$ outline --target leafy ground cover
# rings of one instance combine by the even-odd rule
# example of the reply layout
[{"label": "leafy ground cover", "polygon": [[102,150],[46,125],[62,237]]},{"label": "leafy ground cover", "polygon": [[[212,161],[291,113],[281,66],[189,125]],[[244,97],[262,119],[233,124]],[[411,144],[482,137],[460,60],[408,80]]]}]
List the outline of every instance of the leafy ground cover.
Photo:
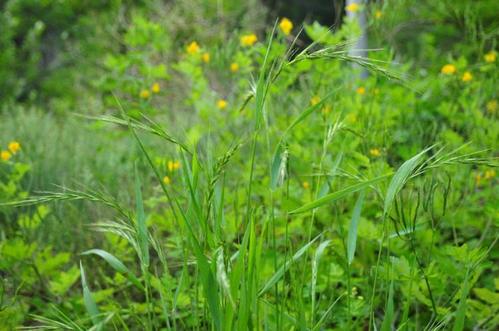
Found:
[{"label": "leafy ground cover", "polygon": [[[414,3],[400,0],[345,6],[351,15],[337,28],[282,17],[264,22],[265,10],[260,4],[218,1],[139,4],[117,1],[105,6],[49,2],[7,1],[0,22],[7,32],[0,39],[4,51],[0,68],[12,83],[12,93],[2,94],[0,172],[0,329],[130,330],[495,330],[498,326],[497,224],[498,219],[497,164],[497,24],[489,17],[497,6],[493,0],[472,7],[467,1]],[[350,55],[352,44],[361,31],[356,19],[365,14],[371,47],[367,58]],[[57,56],[39,47],[47,39],[56,38]],[[433,29],[412,30],[422,21],[435,23]],[[54,66],[47,72],[40,71],[37,61],[47,61]],[[30,10],[38,13],[38,20],[18,16]],[[16,58],[32,59],[13,67]]]}]

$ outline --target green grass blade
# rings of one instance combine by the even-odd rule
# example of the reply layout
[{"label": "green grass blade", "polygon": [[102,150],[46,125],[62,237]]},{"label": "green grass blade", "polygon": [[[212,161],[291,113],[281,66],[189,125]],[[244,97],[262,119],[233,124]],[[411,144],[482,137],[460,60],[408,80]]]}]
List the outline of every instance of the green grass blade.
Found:
[{"label": "green grass blade", "polygon": [[327,246],[330,244],[331,240],[326,240],[319,245],[314,255],[314,257],[312,261],[312,269],[311,292],[311,303],[312,301],[311,308],[312,320],[313,322],[313,317],[315,314],[315,298],[318,270],[319,262]]},{"label": "green grass blade", "polygon": [[137,277],[117,258],[113,255],[104,250],[98,249],[90,249],[80,254],[83,255],[95,255],[99,256],[105,260],[112,268],[126,276],[134,285],[143,290],[145,289]]},{"label": "green grass blade", "polygon": [[91,292],[87,282],[84,269],[81,261],[80,260],[81,281],[83,290],[83,294],[84,304],[87,311],[94,325],[98,325],[100,320],[99,315],[100,314],[96,303]]},{"label": "green grass blade", "polygon": [[464,327],[466,308],[466,300],[468,295],[469,289],[469,284],[468,286],[469,278],[469,268],[466,272],[465,278],[461,289],[461,297],[459,302],[457,312],[456,310],[455,320],[452,331],[461,331],[465,328]]},{"label": "green grass blade", "polygon": [[293,263],[297,261],[310,247],[319,237],[319,235],[305,245],[296,252],[289,261],[286,261],[283,266],[280,267],[276,272],[265,284],[261,289],[258,294],[258,296],[261,296],[275,285],[283,276]]},{"label": "green grass blade", "polygon": [[140,248],[141,260],[145,267],[148,267],[150,262],[149,253],[149,247],[147,227],[141,190],[141,184],[136,163],[135,168],[135,187],[136,209],[136,215],[137,237],[138,242]]},{"label": "green grass blade", "polygon": [[391,330],[391,326],[394,320],[394,309],[393,294],[394,290],[393,285],[393,279],[390,284],[388,300],[386,306],[384,319],[381,326],[381,331],[389,331]]},{"label": "green grass blade", "polygon": [[290,212],[290,214],[295,214],[302,213],[321,206],[335,201],[345,197],[351,194],[366,188],[371,185],[387,178],[392,174],[386,174],[367,181],[362,182],[355,184],[336,192],[326,195],[323,197],[309,203]]},{"label": "green grass blade", "polygon": [[360,219],[363,203],[365,195],[365,191],[361,191],[358,198],[354,208],[348,232],[347,247],[347,253],[348,263],[351,264],[353,260],[355,254],[357,238],[357,234],[358,226]]},{"label": "green grass blade", "polygon": [[383,215],[385,216],[389,214],[394,200],[396,196],[411,176],[416,168],[420,165],[426,152],[433,148],[433,146],[430,146],[419,153],[410,159],[404,162],[399,168],[394,175],[389,185],[385,198]]}]

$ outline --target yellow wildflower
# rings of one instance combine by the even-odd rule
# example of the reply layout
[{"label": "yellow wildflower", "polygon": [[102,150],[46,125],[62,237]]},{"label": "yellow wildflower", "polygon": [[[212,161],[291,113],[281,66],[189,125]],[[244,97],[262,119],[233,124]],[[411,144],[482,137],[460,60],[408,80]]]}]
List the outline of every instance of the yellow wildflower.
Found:
[{"label": "yellow wildflower", "polygon": [[226,108],[228,103],[227,102],[227,101],[223,99],[219,99],[217,102],[217,107],[222,110]]},{"label": "yellow wildflower", "polygon": [[357,94],[362,95],[364,95],[366,91],[367,90],[363,87],[358,87],[356,90]]},{"label": "yellow wildflower", "polygon": [[496,171],[493,169],[489,169],[491,170],[486,170],[484,174],[484,179],[487,180],[494,178],[496,175]]},{"label": "yellow wildflower", "polygon": [[8,151],[4,150],[0,152],[0,157],[3,161],[7,161],[11,158],[12,154]]},{"label": "yellow wildflower", "polygon": [[13,154],[15,154],[20,150],[21,146],[19,142],[15,141],[11,141],[8,145],[8,147],[9,151]]},{"label": "yellow wildflower", "polygon": [[253,46],[257,41],[258,40],[256,35],[252,33],[252,34],[245,35],[241,36],[240,41],[241,45],[244,46]]},{"label": "yellow wildflower", "polygon": [[284,17],[285,18],[282,18],[279,24],[279,27],[281,30],[286,36],[290,34],[290,33],[293,28],[293,24],[288,18]]},{"label": "yellow wildflower", "polygon": [[467,71],[463,74],[462,79],[463,82],[468,82],[472,80],[473,78],[472,74],[468,71]]},{"label": "yellow wildflower", "polygon": [[497,109],[498,104],[497,100],[491,100],[486,104],[486,108],[489,113],[495,113]]},{"label": "yellow wildflower", "polygon": [[328,105],[326,105],[326,106],[321,109],[323,110],[321,110],[324,115],[325,115],[329,114],[332,110],[332,107]]},{"label": "yellow wildflower", "polygon": [[376,10],[374,15],[376,19],[380,19],[382,16],[382,12],[380,10]]},{"label": "yellow wildflower", "polygon": [[378,157],[382,154],[381,153],[380,149],[376,148],[373,148],[369,150],[369,154],[374,157]]},{"label": "yellow wildflower", "polygon": [[312,97],[310,101],[310,104],[313,106],[317,104],[321,101],[321,98],[318,96],[316,95]]},{"label": "yellow wildflower", "polygon": [[196,41],[192,41],[187,47],[186,49],[188,54],[192,55],[198,53],[200,48],[200,47]]},{"label": "yellow wildflower", "polygon": [[309,189],[310,187],[310,185],[308,181],[304,181],[303,183],[302,181],[302,185],[304,189]]},{"label": "yellow wildflower", "polygon": [[175,170],[178,170],[180,167],[181,166],[180,161],[168,161],[167,166],[168,170],[171,172]]},{"label": "yellow wildflower", "polygon": [[492,63],[496,61],[496,59],[497,55],[495,51],[491,51],[484,55],[484,60],[489,63]]},{"label": "yellow wildflower", "polygon": [[140,93],[140,98],[144,99],[148,99],[150,97],[150,93],[149,91],[144,89],[144,91],[143,89]]},{"label": "yellow wildflower", "polygon": [[159,83],[155,83],[153,84],[151,89],[153,93],[159,93],[160,91],[160,87]]},{"label": "yellow wildflower", "polygon": [[169,185],[171,182],[171,180],[169,176],[164,176],[162,181],[163,181],[164,184]]},{"label": "yellow wildflower", "polygon": [[202,61],[205,63],[209,63],[210,61],[210,54],[206,52],[202,54]]},{"label": "yellow wildflower", "polygon": [[230,67],[230,71],[234,73],[238,71],[239,69],[239,64],[237,63],[231,63]]},{"label": "yellow wildflower", "polygon": [[357,3],[352,3],[348,5],[345,8],[346,11],[354,13],[360,10],[360,5]]},{"label": "yellow wildflower", "polygon": [[451,75],[455,73],[456,71],[456,67],[452,64],[445,64],[441,69],[441,73],[448,75]]},{"label": "yellow wildflower", "polygon": [[475,182],[478,187],[481,183],[482,177],[480,173],[477,173],[475,177]]}]

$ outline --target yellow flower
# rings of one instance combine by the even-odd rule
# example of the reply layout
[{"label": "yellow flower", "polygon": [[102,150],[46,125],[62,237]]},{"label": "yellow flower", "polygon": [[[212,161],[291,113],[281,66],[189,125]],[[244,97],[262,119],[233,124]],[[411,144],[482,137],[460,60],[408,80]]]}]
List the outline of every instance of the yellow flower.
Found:
[{"label": "yellow flower", "polygon": [[240,41],[241,45],[244,46],[253,46],[257,41],[258,40],[256,35],[252,33],[252,34],[245,35],[241,36]]},{"label": "yellow flower", "polygon": [[321,101],[321,98],[318,96],[316,95],[312,97],[310,101],[310,104],[313,106],[317,104]]},{"label": "yellow flower", "polygon": [[288,18],[284,17],[285,18],[282,18],[279,24],[279,27],[281,30],[286,36],[290,34],[290,33],[293,28],[293,24]]},{"label": "yellow flower", "polygon": [[489,63],[495,62],[496,60],[497,55],[495,51],[491,51],[484,55],[484,60]]},{"label": "yellow flower", "polygon": [[455,73],[456,71],[456,67],[452,64],[445,64],[441,69],[441,73],[448,75],[451,75]]},{"label": "yellow flower", "polygon": [[376,19],[380,19],[382,16],[382,12],[380,10],[376,10],[374,15]]},{"label": "yellow flower", "polygon": [[237,63],[231,63],[230,67],[230,71],[234,73],[238,71],[239,69],[239,64]]},{"label": "yellow flower", "polygon": [[374,157],[378,157],[382,154],[381,153],[380,149],[376,148],[373,148],[369,150],[369,154]]},{"label": "yellow flower", "polygon": [[12,154],[8,151],[4,150],[0,152],[0,157],[3,161],[7,161],[11,158]]},{"label": "yellow flower", "polygon": [[494,178],[496,175],[496,171],[493,169],[489,169],[491,170],[486,170],[484,174],[484,179],[486,179],[486,180]]},{"label": "yellow flower", "polygon": [[153,84],[151,89],[153,93],[159,93],[160,91],[160,87],[159,83],[155,83]]},{"label": "yellow flower", "polygon": [[175,170],[178,170],[180,167],[181,166],[180,161],[168,161],[167,166],[168,170],[171,172]]},{"label": "yellow flower", "polygon": [[162,181],[163,181],[164,184],[169,185],[171,182],[171,180],[169,176],[164,176]]},{"label": "yellow flower", "polygon": [[8,145],[8,147],[9,151],[13,154],[15,154],[20,150],[21,146],[19,142],[15,141],[11,141]]},{"label": "yellow flower", "polygon": [[223,99],[219,99],[217,102],[217,107],[222,110],[226,108],[228,103],[227,102],[227,101]]},{"label": "yellow flower", "polygon": [[362,95],[364,95],[366,91],[367,90],[363,87],[358,87],[356,90],[357,94]]},{"label": "yellow flower", "polygon": [[489,113],[495,113],[497,109],[498,104],[497,100],[491,100],[486,104],[486,108]]},{"label": "yellow flower", "polygon": [[478,187],[481,183],[482,177],[480,173],[477,173],[475,176],[475,182]]},{"label": "yellow flower", "polygon": [[195,54],[200,51],[199,50],[200,48],[197,42],[196,41],[192,41],[187,47],[186,49],[188,54],[193,55],[191,54]]},{"label": "yellow flower", "polygon": [[472,80],[473,78],[472,74],[468,71],[467,71],[463,74],[462,79],[463,82],[468,82]]},{"label": "yellow flower", "polygon": [[310,185],[308,181],[304,181],[303,183],[302,181],[302,187],[305,189],[309,189],[310,187]]},{"label": "yellow flower", "polygon": [[357,3],[353,3],[349,5],[348,5],[345,7],[346,11],[354,13],[360,10],[360,5]]},{"label": "yellow flower", "polygon": [[205,63],[209,63],[210,61],[210,54],[206,52],[202,54],[202,61]]},{"label": "yellow flower", "polygon": [[325,115],[329,114],[332,110],[332,107],[328,105],[326,105],[326,106],[321,109],[323,110],[321,110],[324,115]]},{"label": "yellow flower", "polygon": [[149,91],[144,89],[144,91],[143,89],[140,93],[140,98],[144,99],[148,99],[150,97],[150,93]]}]

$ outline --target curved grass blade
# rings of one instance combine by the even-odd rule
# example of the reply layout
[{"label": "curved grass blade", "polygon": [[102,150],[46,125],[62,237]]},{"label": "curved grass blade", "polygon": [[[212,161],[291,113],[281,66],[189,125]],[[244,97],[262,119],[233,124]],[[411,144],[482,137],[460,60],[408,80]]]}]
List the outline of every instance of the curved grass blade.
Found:
[{"label": "curved grass blade", "polygon": [[290,260],[285,262],[284,265],[279,268],[276,272],[265,284],[261,289],[258,294],[258,296],[261,296],[275,285],[283,276],[285,272],[289,269],[291,265],[299,259],[310,247],[320,236],[319,235],[297,251]]},{"label": "curved grass blade", "polygon": [[113,255],[104,250],[98,249],[90,249],[80,254],[83,255],[91,255],[91,254],[99,256],[105,260],[112,268],[121,273],[125,275],[134,285],[143,290],[145,289],[137,277],[117,258]]},{"label": "curved grass blade", "polygon": [[89,288],[87,282],[84,269],[81,261],[80,260],[81,281],[83,290],[83,294],[84,304],[87,311],[94,325],[98,325],[100,321],[99,312],[97,305]]},{"label": "curved grass blade", "polygon": [[141,256],[141,260],[145,267],[149,267],[149,246],[147,228],[145,215],[142,196],[141,189],[141,184],[137,168],[137,164],[135,164],[135,190],[136,206],[137,238],[139,244]]},{"label": "curved grass blade", "polygon": [[377,177],[373,179],[358,183],[350,186],[339,191],[334,192],[316,200],[306,204],[305,205],[294,210],[289,212],[289,214],[295,214],[302,213],[321,206],[332,202],[340,199],[350,194],[364,189],[373,184],[383,180],[387,178],[393,174],[390,173]]},{"label": "curved grass blade", "polygon": [[357,237],[358,224],[359,224],[362,208],[365,195],[365,191],[361,191],[358,198],[353,211],[352,218],[350,224],[348,233],[347,246],[347,252],[348,264],[351,264],[353,260],[355,254]]}]

